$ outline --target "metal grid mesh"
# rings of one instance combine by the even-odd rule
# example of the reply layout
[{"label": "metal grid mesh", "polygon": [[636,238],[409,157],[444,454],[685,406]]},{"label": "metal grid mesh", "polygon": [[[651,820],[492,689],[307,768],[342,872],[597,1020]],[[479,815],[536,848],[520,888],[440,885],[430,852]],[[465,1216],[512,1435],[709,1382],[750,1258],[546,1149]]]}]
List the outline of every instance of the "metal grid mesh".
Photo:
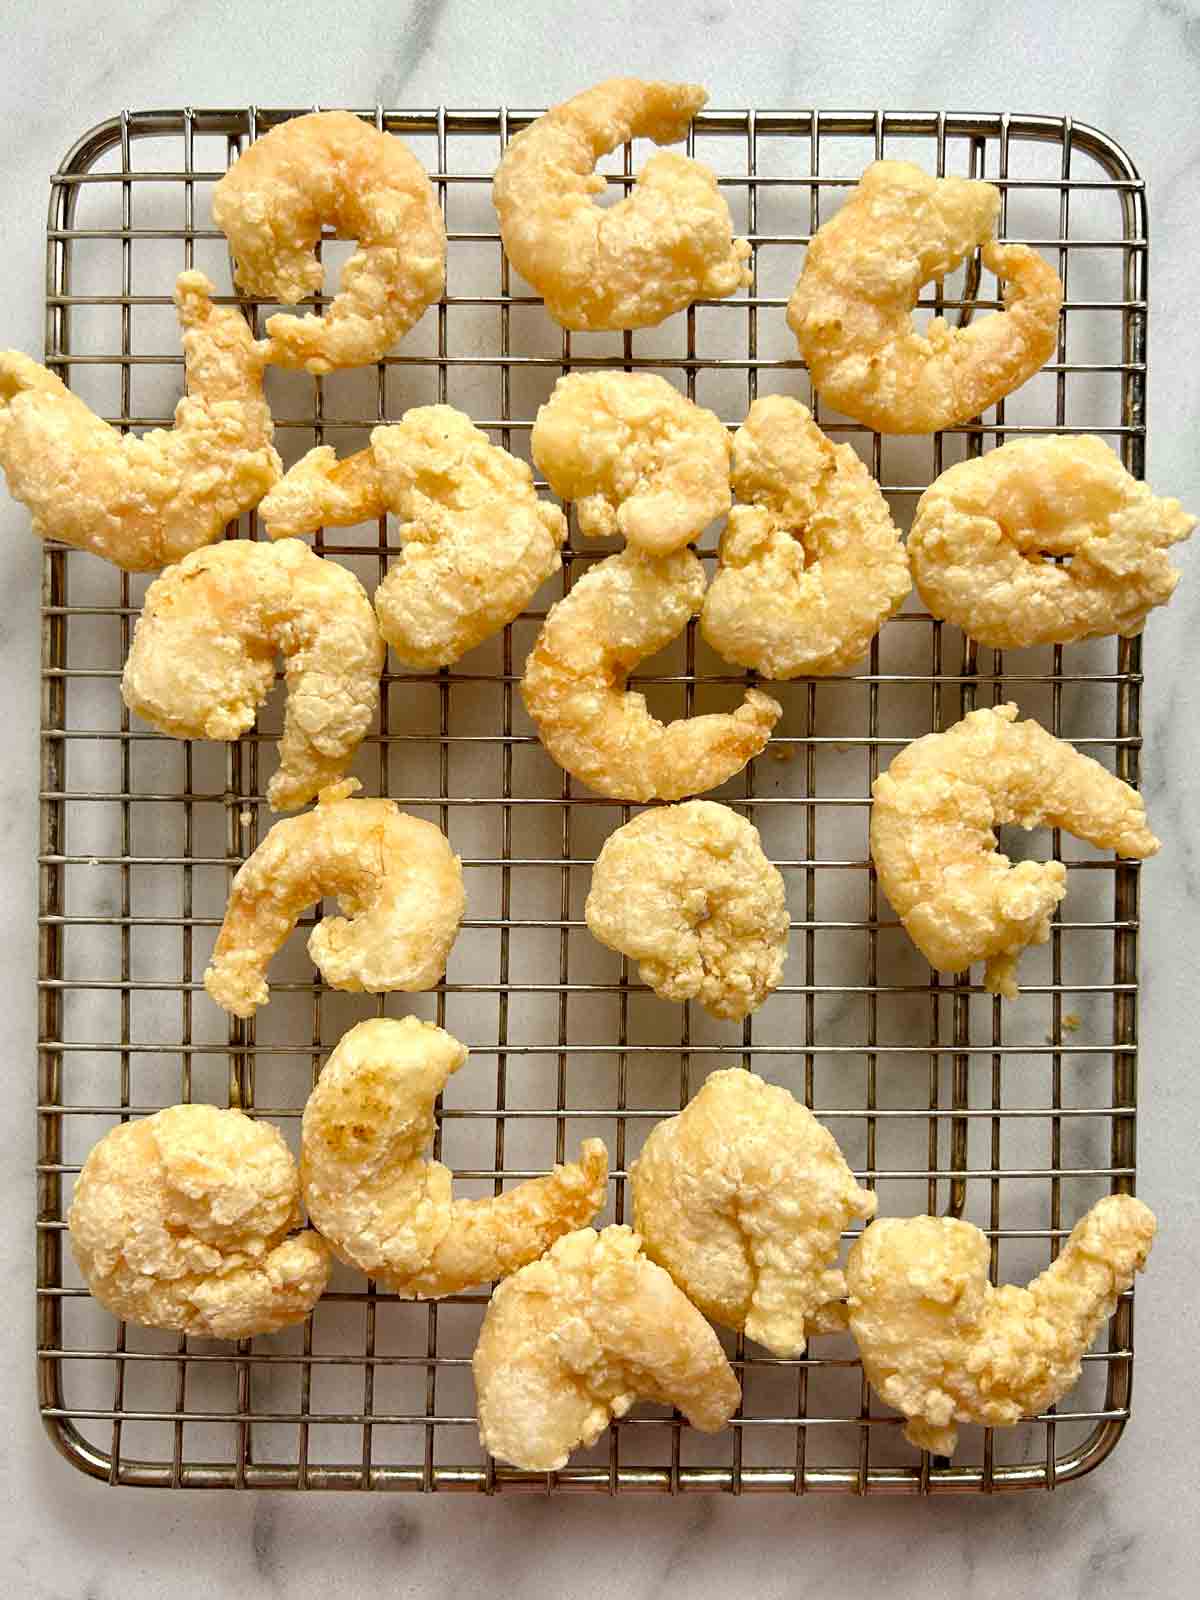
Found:
[{"label": "metal grid mesh", "polygon": [[[1021,999],[1003,1005],[969,982],[929,973],[878,893],[865,848],[870,782],[902,743],[1007,697],[1133,781],[1139,744],[1140,644],[1131,640],[998,654],[908,606],[854,674],[773,686],[786,710],[768,753],[719,794],[755,821],[787,882],[793,929],[786,980],[758,1014],[737,1027],[655,1000],[583,927],[581,903],[598,846],[632,808],[580,793],[539,748],[514,688],[541,615],[598,550],[574,542],[535,610],[449,671],[386,675],[379,724],[359,754],[363,785],[439,822],[465,861],[469,917],[437,992],[378,1000],[323,991],[296,937],[275,964],[272,1006],[250,1023],[231,1022],[197,991],[231,875],[271,822],[261,799],[279,706],[236,746],[178,744],[131,726],[116,684],[145,583],[67,549],[47,547],[44,584],[38,1227],[39,1364],[43,1413],[56,1444],[83,1470],[117,1483],[165,1486],[915,1492],[1051,1486],[1102,1461],[1128,1417],[1133,1309],[1125,1298],[1066,1409],[1008,1431],[966,1428],[953,1465],[912,1450],[865,1384],[849,1341],[819,1340],[803,1360],[775,1360],[729,1336],[745,1399],[732,1428],[710,1439],[645,1406],[551,1479],[497,1467],[477,1446],[468,1364],[485,1297],[413,1306],[343,1273],[304,1328],[233,1347],[119,1326],[85,1294],[62,1236],[74,1172],[107,1127],[181,1098],[232,1101],[276,1119],[293,1145],[308,1085],[346,1025],[376,1011],[414,1011],[444,1024],[473,1047],[440,1112],[439,1149],[468,1193],[489,1193],[563,1158],[586,1133],[604,1136],[615,1160],[608,1220],[625,1217],[625,1172],[649,1126],[684,1103],[714,1065],[745,1063],[786,1084],[828,1121],[883,1212],[955,1211],[988,1231],[994,1274],[1019,1279],[1041,1268],[1087,1204],[1134,1179],[1137,869],[1055,836],[1070,890],[1048,946],[1025,957]],[[320,380],[272,371],[268,390],[286,463],[317,441],[357,449],[370,426],[432,399],[457,404],[515,453],[527,454],[531,419],[562,370],[591,364],[659,370],[735,426],[758,393],[793,392],[864,454],[905,526],[919,491],[946,465],[1023,432],[1098,431],[1142,473],[1147,234],[1143,188],[1127,158],[1102,134],[1054,117],[714,110],[698,118],[688,148],[714,167],[756,258],[751,292],[631,335],[561,335],[502,259],[487,187],[499,150],[535,111],[367,112],[409,140],[436,179],[450,234],[446,298],[379,367]],[[871,159],[885,153],[996,182],[1004,195],[1001,234],[1036,244],[1055,261],[1068,289],[1059,348],[1043,373],[984,418],[928,440],[883,438],[819,410],[781,314],[806,241]],[[230,283],[223,239],[207,224],[210,186],[245,142],[293,112],[252,110],[127,113],[89,132],[52,181],[47,260],[47,361],[99,411],[125,427],[169,422],[182,365],[169,292],[184,265]],[[690,630],[637,680],[662,716],[730,706],[743,684]],[[373,587],[396,547],[384,522],[316,541]],[[998,304],[973,265],[928,301],[952,319]],[[608,164],[618,194],[642,158],[635,146]],[[326,266],[336,269],[347,247],[327,241]]]}]

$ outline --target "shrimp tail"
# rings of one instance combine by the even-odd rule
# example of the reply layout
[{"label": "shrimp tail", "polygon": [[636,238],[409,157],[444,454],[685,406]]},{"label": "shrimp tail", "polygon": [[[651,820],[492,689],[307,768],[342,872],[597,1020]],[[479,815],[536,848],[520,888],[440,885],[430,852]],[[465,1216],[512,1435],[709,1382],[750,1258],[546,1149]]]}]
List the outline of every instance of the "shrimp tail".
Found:
[{"label": "shrimp tail", "polygon": [[338,461],[333,447],[319,445],[306,453],[284,476],[257,508],[264,528],[271,540],[311,533],[323,526],[350,526],[382,515],[386,510],[384,493],[370,448]]},{"label": "shrimp tail", "polygon": [[471,1286],[503,1278],[542,1253],[565,1232],[587,1225],[603,1205],[608,1177],[608,1151],[602,1140],[590,1139],[583,1141],[578,1162],[558,1165],[547,1176],[526,1181],[494,1198],[456,1200],[451,1207],[449,1224],[426,1269],[406,1282],[403,1292],[421,1298],[456,1293]]}]

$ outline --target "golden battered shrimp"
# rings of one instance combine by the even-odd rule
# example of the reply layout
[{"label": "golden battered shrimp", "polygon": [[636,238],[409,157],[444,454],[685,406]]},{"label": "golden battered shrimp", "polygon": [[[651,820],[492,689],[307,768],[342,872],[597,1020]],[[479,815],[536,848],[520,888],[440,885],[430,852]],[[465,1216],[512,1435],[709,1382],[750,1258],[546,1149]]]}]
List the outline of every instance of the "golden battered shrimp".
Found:
[{"label": "golden battered shrimp", "polygon": [[747,1334],[778,1356],[802,1355],[809,1333],[824,1331],[830,1305],[845,1299],[846,1281],[835,1265],[842,1233],[853,1220],[874,1217],[877,1197],[857,1184],[833,1136],[786,1090],[736,1067],[713,1073],[680,1115],[656,1124],[630,1171],[635,1225],[649,1257],[665,1268],[688,1298],[713,1320]]},{"label": "golden battered shrimp", "polygon": [[1027,830],[1040,826],[1058,827],[1097,846],[1131,858],[1151,857],[1161,846],[1147,826],[1144,802],[1136,791],[1031,719],[1018,723],[1015,704],[976,710],[944,733],[926,735],[905,748],[874,783],[869,845],[882,885],[911,938],[934,968],[954,973],[984,959],[986,989],[1012,999],[1017,994],[1016,967],[1022,949],[1049,939],[1050,916],[1065,893],[1066,869],[1060,861],[1011,863],[997,848],[996,828],[1014,821]]},{"label": "golden battered shrimp", "polygon": [[90,1152],[77,1179],[67,1221],[74,1255],[94,1297],[119,1319],[205,1338],[242,1339],[303,1321],[326,1288],[331,1265],[328,1247],[314,1230],[300,1230],[300,1187],[296,1163],[277,1129],[238,1110],[183,1103],[112,1129]]},{"label": "golden battered shrimp", "polygon": [[574,502],[580,530],[586,538],[622,535],[628,544],[652,556],[663,556],[691,541],[730,508],[728,431],[715,414],[694,404],[663,378],[645,373],[590,371],[571,373],[559,379],[550,400],[538,410],[530,441],[533,459],[556,495]]},{"label": "golden battered shrimp", "polygon": [[383,1289],[406,1298],[437,1298],[502,1277],[540,1256],[558,1237],[589,1222],[605,1202],[608,1154],[602,1140],[583,1140],[578,1163],[556,1166],[551,1173],[490,1198],[453,1200],[451,1170],[423,1156],[435,1133],[434,1103],[447,1081],[467,1060],[467,1048],[434,1024],[408,1018],[365,1020],[345,1034],[327,1061],[303,1115],[301,1178],[307,1213],[339,1258],[375,1278]]},{"label": "golden battered shrimp", "polygon": [[740,1401],[740,1388],[713,1330],[662,1269],[643,1255],[638,1235],[625,1226],[611,1226],[598,1233],[588,1227],[560,1238],[546,1255],[499,1283],[487,1308],[473,1360],[481,1443],[492,1455],[526,1470],[551,1471],[564,1467],[573,1448],[592,1445],[613,1417],[623,1417],[640,1398],[678,1407],[696,1428],[713,1433],[725,1426]]},{"label": "golden battered shrimp", "polygon": [[129,708],[160,731],[181,738],[235,739],[254,724],[256,710],[274,685],[276,652],[285,656],[288,696],[279,766],[267,789],[269,804],[278,811],[298,808],[341,777],[376,713],[385,651],[368,598],[352,572],[318,557],[297,539],[270,545],[238,539],[192,553],[164,572],[148,589],[122,678],[122,695]]},{"label": "golden battered shrimp", "polygon": [[606,189],[605,180],[593,171],[602,156],[633,138],[648,138],[660,145],[681,141],[708,95],[701,86],[618,78],[603,82],[552,108],[509,142],[494,177],[493,196],[505,252],[515,268],[544,298],[548,313],[564,327],[576,330],[628,329],[656,324],[700,298],[724,298],[750,283],[750,244],[734,237],[731,215],[710,168],[676,153],[657,153],[647,162],[630,194],[608,209],[595,206],[592,197]]},{"label": "golden battered shrimp", "polygon": [[750,690],[735,712],[690,717],[664,725],[650,714],[643,695],[624,687],[634,665],[666,645],[700,609],[704,588],[703,566],[686,548],[654,561],[628,548],[598,563],[552,608],[526,664],[521,694],[545,748],[559,765],[600,794],[629,800],[676,799],[716,787],[739,771],[764,748],[783,708],[758,690]]},{"label": "golden battered shrimp", "polygon": [[1082,1356],[1146,1262],[1156,1229],[1156,1217],[1140,1200],[1120,1193],[1102,1199],[1077,1223],[1058,1258],[1026,1287],[989,1283],[989,1243],[981,1229],[951,1217],[884,1218],[873,1223],[851,1247],[847,1263],[850,1321],[867,1377],[885,1402],[906,1415],[905,1436],[916,1446],[944,1456],[954,1452],[960,1422],[1007,1427],[1058,1402],[1078,1382]]},{"label": "golden battered shrimp", "polygon": [[246,293],[292,305],[323,288],[323,269],[315,254],[323,222],[333,223],[339,236],[357,239],[359,248],[343,267],[338,292],[322,316],[277,314],[267,319],[269,361],[316,374],[378,361],[442,293],[445,275],[446,237],[441,211],[425,169],[400,139],[381,132],[346,111],[326,111],[294,118],[274,128],[249,147],[213,189],[213,219],[227,237],[236,260],[235,281]]},{"label": "golden battered shrimp", "polygon": [[[1017,388],[1043,366],[1055,349],[1064,289],[1054,269],[1027,246],[999,244],[992,235],[1000,207],[1000,191],[986,183],[954,177],[936,179],[908,162],[873,162],[842,209],[818,230],[808,248],[804,269],[787,307],[787,319],[808,365],[814,387],[828,405],[882,433],[925,434],[966,421]],[[983,265],[1004,282],[1004,312],[956,329],[937,317],[919,334],[910,320],[921,286],[952,271],[980,245]]]},{"label": "golden battered shrimp", "polygon": [[786,957],[789,926],[783,877],[763,853],[758,831],[748,820],[721,804],[699,800],[642,813],[609,835],[596,862],[585,907],[587,926],[600,942],[640,962],[640,977],[664,1000],[697,1000],[714,1016],[737,1021],[758,1008],[779,983]]},{"label": "golden battered shrimp", "polygon": [[262,388],[265,347],[253,339],[248,323],[237,310],[212,305],[213,285],[199,272],[187,271],[177,278],[174,296],[182,329],[187,394],[177,404],[173,429],[123,435],[97,416],[54,375],[17,351],[0,352],[0,460],[11,494],[30,510],[34,534],[93,552],[128,571],[152,571],[218,539],[229,522],[254,507],[280,475],[282,465],[272,445],[273,426]]},{"label": "golden battered shrimp", "polygon": [[349,916],[322,919],[313,929],[306,948],[328,985],[351,992],[419,991],[432,987],[441,977],[465,910],[462,868],[444,836],[433,824],[401,812],[392,800],[350,798],[360,784],[350,778],[321,792],[316,809],[275,824],[237,873],[204,984],[214,1001],[236,1016],[248,1017],[269,1000],[265,970],[304,910],[328,896],[336,898]]},{"label": "golden battered shrimp", "polygon": [[721,540],[719,565],[705,597],[700,626],[706,641],[727,660],[756,670],[769,680],[839,672],[861,659],[884,622],[898,611],[911,588],[906,552],[879,487],[850,445],[833,446],[799,402],[780,395],[756,400],[733,442],[733,484],[744,505],[734,508]]},{"label": "golden battered shrimp", "polygon": [[322,525],[350,525],[391,511],[398,517],[404,549],[375,594],[381,635],[408,664],[426,669],[449,664],[517,618],[547,577],[559,570],[566,523],[561,510],[536,496],[529,466],[496,446],[458,410],[441,405],[410,409],[399,424],[373,429],[369,449],[337,462],[332,448],[316,447],[288,472],[259,510],[270,537],[310,532]]},{"label": "golden battered shrimp", "polygon": [[[907,543],[921,597],[934,616],[954,623],[980,642],[1000,649],[1064,642],[1114,633],[1127,636],[1141,632],[1150,610],[1170,599],[1180,575],[1166,555],[1167,547],[1189,537],[1197,522],[1174,499],[1160,500],[1125,470],[1116,454],[1100,438],[1085,436],[1021,439],[945,470],[921,497]],[[1045,557],[1069,556],[1064,566]]]}]

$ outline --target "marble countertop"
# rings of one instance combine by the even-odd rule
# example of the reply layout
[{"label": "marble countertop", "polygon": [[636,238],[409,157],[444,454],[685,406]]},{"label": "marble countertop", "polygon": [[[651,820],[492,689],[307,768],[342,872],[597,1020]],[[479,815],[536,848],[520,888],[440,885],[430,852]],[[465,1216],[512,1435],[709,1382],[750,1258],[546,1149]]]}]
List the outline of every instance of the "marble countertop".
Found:
[{"label": "marble countertop", "polygon": [[[1193,745],[1200,690],[1186,663],[1200,628],[1200,589],[1193,575],[1147,630],[1143,771],[1151,816],[1172,847],[1145,871],[1139,1189],[1165,1223],[1139,1311],[1135,1416],[1114,1457],[1092,1476],[1055,1494],[954,1501],[656,1499],[641,1501],[194,1494],[109,1491],[72,1472],[43,1439],[35,1411],[31,1306],[35,921],[39,551],[16,508],[0,500],[0,680],[8,684],[11,738],[0,781],[0,852],[5,912],[0,924],[0,971],[6,973],[10,1135],[0,1152],[0,1290],[10,1310],[0,1334],[0,1387],[7,1430],[0,1458],[0,1572],[19,1595],[96,1600],[199,1595],[360,1594],[375,1584],[401,1594],[709,1595],[988,1596],[1045,1590],[1097,1600],[1152,1592],[1166,1600],[1193,1592],[1200,1545],[1195,1459],[1197,1275],[1186,1263],[1198,1220],[1193,1151],[1199,1106],[1193,1062],[1200,1021],[1194,954],[1200,935],[1200,854]],[[1200,505],[1200,323],[1190,300],[1199,240],[1200,6],[1193,0],[1099,0],[1089,8],[1020,3],[798,4],[681,0],[661,11],[619,0],[595,9],[539,2],[500,8],[470,0],[397,0],[337,8],[262,0],[256,6],[168,0],[31,8],[0,4],[0,209],[7,289],[0,343],[41,351],[44,221],[48,176],[74,135],[119,108],[162,105],[542,103],[616,71],[703,80],[717,104],[972,109],[1067,113],[1109,131],[1148,177],[1153,237],[1149,478],[1193,507]]]}]

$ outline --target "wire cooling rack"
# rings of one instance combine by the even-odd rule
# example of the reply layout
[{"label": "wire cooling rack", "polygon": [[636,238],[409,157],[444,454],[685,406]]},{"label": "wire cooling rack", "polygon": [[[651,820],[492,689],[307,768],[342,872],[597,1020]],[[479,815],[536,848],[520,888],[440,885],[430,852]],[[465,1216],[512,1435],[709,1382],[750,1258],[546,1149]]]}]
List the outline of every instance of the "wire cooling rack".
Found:
[{"label": "wire cooling rack", "polygon": [[[117,680],[146,582],[54,544],[45,557],[41,825],[38,1254],[39,1394],[49,1433],[73,1464],[108,1482],[151,1486],[634,1491],[981,1491],[1055,1485],[1101,1462],[1129,1416],[1133,1311],[1127,1296],[1064,1408],[1010,1430],[965,1429],[953,1463],[916,1452],[866,1385],[847,1339],[817,1339],[804,1360],[781,1360],[725,1335],[745,1396],[732,1427],[710,1438],[645,1405],[550,1478],[504,1469],[479,1451],[469,1361],[486,1297],[402,1303],[342,1268],[306,1326],[234,1346],[120,1326],[86,1295],[62,1235],[74,1175],[91,1144],[118,1121],[190,1098],[237,1104],[277,1121],[294,1147],[306,1091],[345,1027],[375,1011],[430,1016],[470,1044],[473,1057],[445,1093],[437,1148],[467,1194],[493,1193],[602,1135],[614,1160],[608,1220],[628,1216],[625,1173],[650,1126],[683,1105],[713,1067],[742,1063],[789,1087],[828,1122],[883,1213],[954,1212],[986,1229],[996,1276],[1023,1280],[1046,1264],[1087,1204],[1134,1181],[1138,868],[1054,835],[1070,888],[1048,945],[1024,957],[1020,1000],[1001,1004],[962,974],[952,982],[928,971],[879,893],[866,851],[870,783],[904,742],[1006,698],[1135,782],[1139,747],[1140,642],[1132,639],[998,654],[907,606],[855,673],[773,686],[786,711],[768,751],[719,794],[755,821],[787,884],[793,931],[784,984],[740,1026],[658,1000],[586,932],[581,906],[597,849],[632,809],[579,791],[539,747],[515,688],[544,609],[601,550],[572,540],[562,574],[504,634],[438,674],[387,672],[380,716],[355,768],[364,786],[440,823],[465,862],[469,913],[443,983],[430,995],[375,999],[323,990],[295,936],[275,963],[271,1005],[249,1024],[226,1019],[199,985],[234,871],[271,823],[261,796],[273,764],[278,701],[236,746],[176,743],[131,722]],[[1019,434],[1090,430],[1113,442],[1135,475],[1143,469],[1147,234],[1144,189],[1127,157],[1102,133],[1058,117],[712,110],[697,118],[688,149],[713,166],[755,257],[751,291],[633,334],[563,335],[503,261],[487,186],[503,144],[535,111],[375,110],[367,118],[407,139],[435,177],[450,235],[446,297],[378,367],[319,380],[272,370],[267,385],[287,463],[318,441],[358,449],[368,428],[416,404],[449,400],[521,455],[538,405],[569,366],[655,369],[735,426],[758,393],[790,392],[862,452],[906,526],[917,494],[944,466]],[[809,238],[872,158],[888,154],[992,181],[1002,192],[1001,234],[1033,243],[1055,263],[1068,290],[1057,353],[1041,374],[983,418],[929,439],[885,439],[820,410],[781,311]],[[47,233],[47,361],[97,410],[125,428],[168,422],[182,375],[171,290],[177,271],[196,264],[229,291],[226,245],[209,223],[211,186],[246,143],[294,112],[253,110],[127,112],[86,133],[54,175]],[[743,684],[690,630],[638,678],[662,716],[731,706]],[[316,541],[373,588],[396,547],[385,521]],[[924,310],[963,320],[998,301],[975,264],[941,285]],[[644,154],[635,146],[609,162],[610,196],[627,187]],[[325,242],[330,281],[350,246]]]}]

